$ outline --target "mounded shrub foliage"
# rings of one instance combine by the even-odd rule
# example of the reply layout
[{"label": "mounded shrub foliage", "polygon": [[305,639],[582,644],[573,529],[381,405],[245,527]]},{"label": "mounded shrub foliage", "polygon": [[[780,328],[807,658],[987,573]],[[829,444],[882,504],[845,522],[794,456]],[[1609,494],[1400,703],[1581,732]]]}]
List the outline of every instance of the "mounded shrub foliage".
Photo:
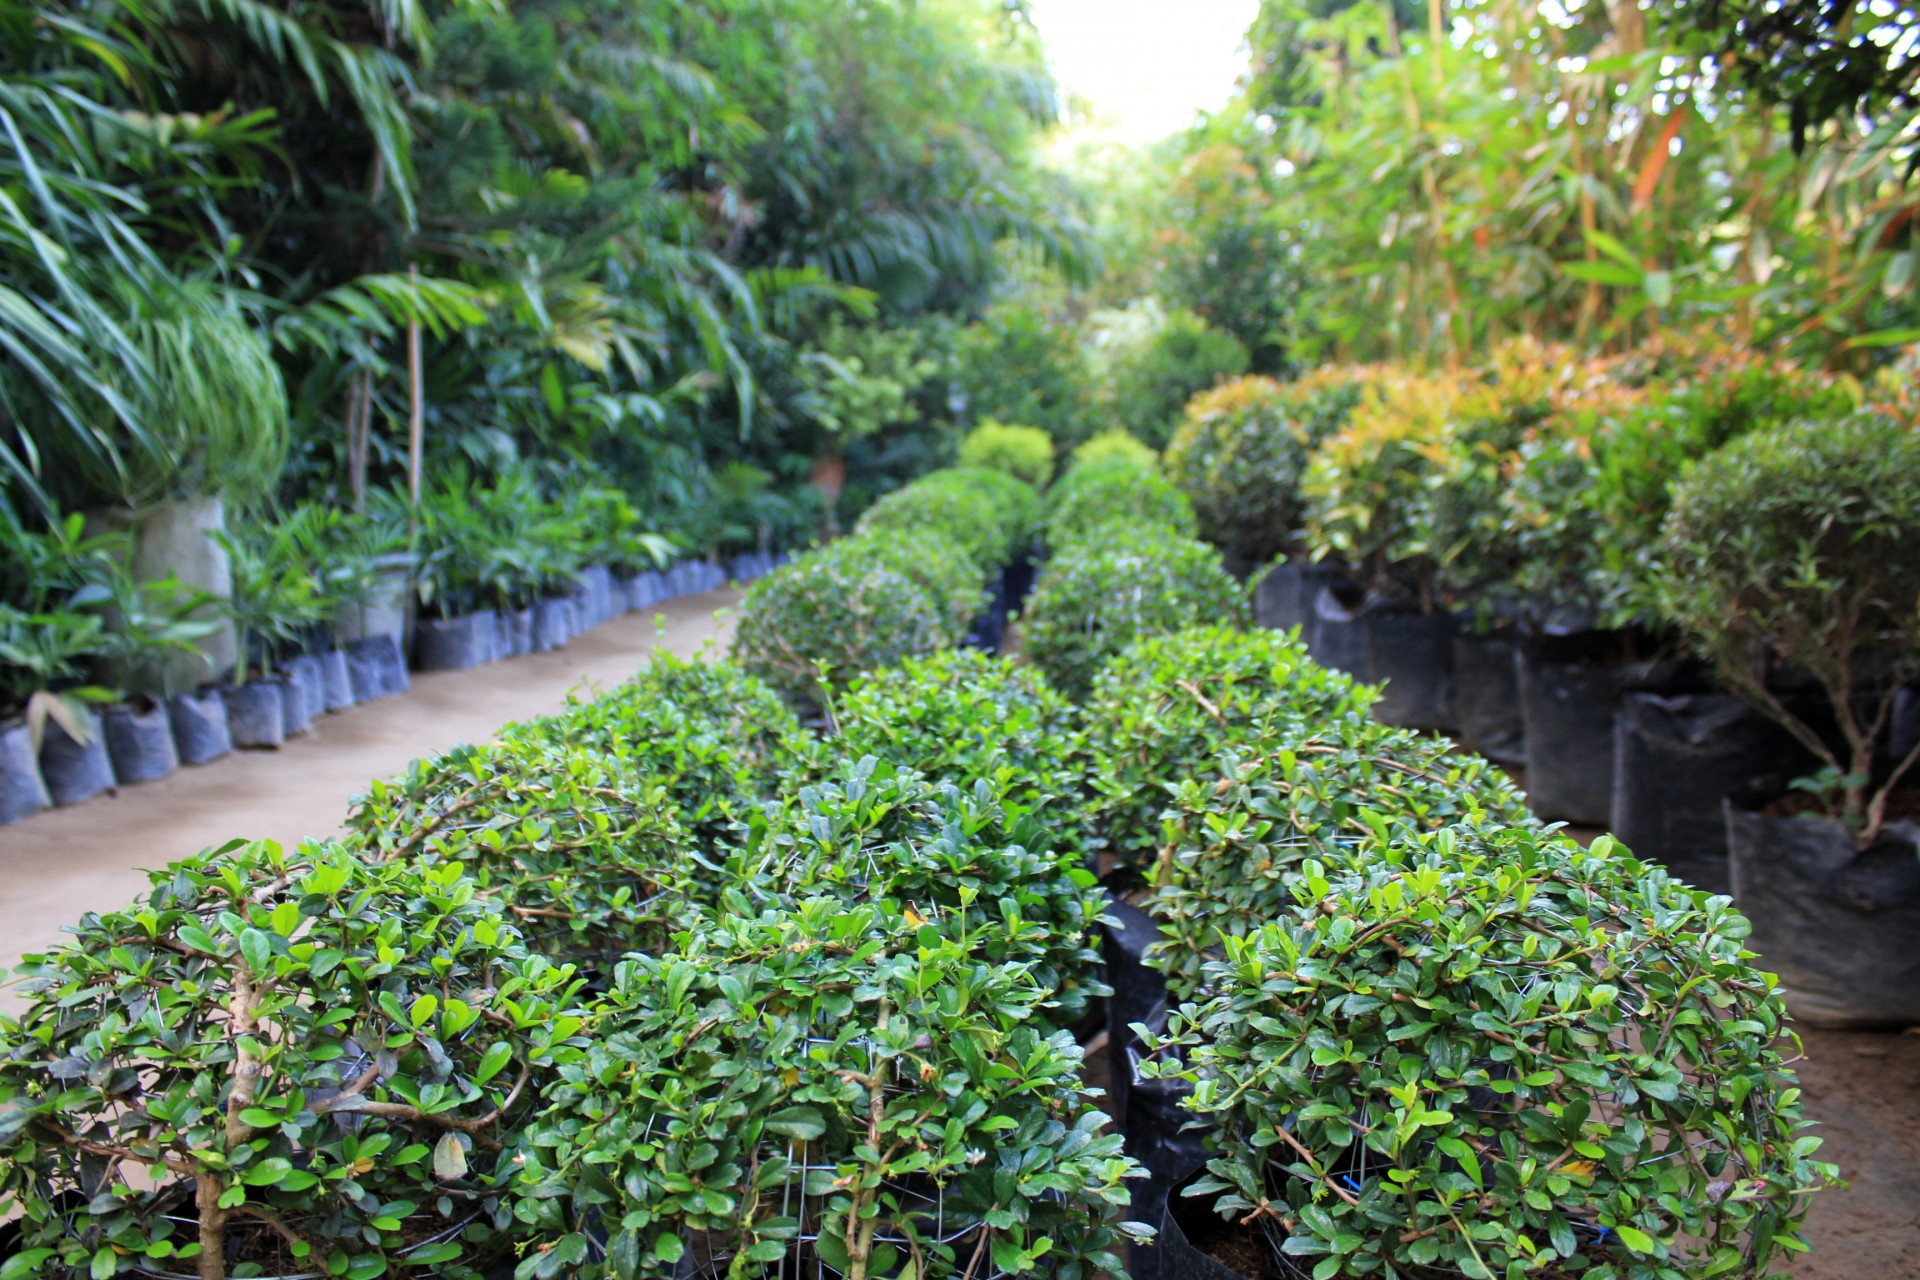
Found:
[{"label": "mounded shrub foliage", "polygon": [[1085,698],[1101,665],[1139,638],[1204,625],[1245,625],[1248,609],[1245,590],[1222,568],[1216,551],[1204,544],[1152,529],[1140,530],[1114,525],[1101,536],[1059,550],[1039,578],[1022,617],[1023,650],[1056,688],[1075,698]]},{"label": "mounded shrub foliage", "polygon": [[1182,537],[1193,537],[1197,525],[1190,502],[1154,469],[1125,458],[1110,458],[1076,465],[1051,491],[1051,504],[1046,518],[1045,542],[1058,554],[1080,541],[1104,539],[1116,529],[1128,533],[1157,528]]},{"label": "mounded shrub foliage", "polygon": [[1053,440],[1044,429],[989,420],[976,427],[960,442],[957,459],[962,468],[990,469],[1016,479],[1037,490],[1044,487],[1052,477],[1055,461]]},{"label": "mounded shrub foliage", "polygon": [[566,1067],[529,1132],[518,1213],[542,1242],[519,1266],[524,1280],[662,1277],[691,1262],[744,1278],[771,1277],[822,1263],[844,1277],[955,1277],[1000,1272],[1084,1280],[1121,1270],[1116,1222],[1133,1168],[1082,1084],[1080,1050],[1065,1031],[1047,1032],[1037,1014],[1048,993],[1026,966],[981,960],[937,914],[917,925],[884,905],[856,906],[825,897],[757,918],[725,920],[685,938],[678,954],[629,960],[595,1014],[588,1051]]},{"label": "mounded shrub foliage", "polygon": [[1779,994],[1742,949],[1748,926],[1725,899],[1695,893],[1600,838],[1589,851],[1563,836],[1527,829],[1452,830],[1372,850],[1366,859],[1306,863],[1279,918],[1228,945],[1207,976],[1212,998],[1180,1008],[1148,1071],[1191,1081],[1190,1111],[1215,1129],[1206,1176],[1189,1188],[1229,1222],[1257,1232],[1318,1276],[1563,1275],[1627,1278],[1765,1274],[1785,1249],[1830,1168],[1812,1161],[1794,1080],[1778,1053],[1786,1019]]},{"label": "mounded shrub foliage", "polygon": [[556,1061],[581,1044],[572,973],[534,954],[455,863],[369,865],[338,846],[308,845],[292,852],[262,841],[199,855],[152,874],[149,895],[129,909],[84,917],[70,946],[29,960],[26,1011],[0,1019],[0,1202],[19,1207],[21,1239],[8,1273],[105,1277],[158,1269],[206,1276],[312,1272],[365,1280],[406,1266],[466,1278],[511,1250],[514,1143]]},{"label": "mounded shrub foliage", "polygon": [[855,533],[878,541],[930,531],[954,544],[984,571],[996,568],[1011,559],[1015,536],[1003,496],[990,491],[987,484],[970,484],[964,476],[951,481],[940,478],[952,473],[937,473],[878,499],[861,518]]}]

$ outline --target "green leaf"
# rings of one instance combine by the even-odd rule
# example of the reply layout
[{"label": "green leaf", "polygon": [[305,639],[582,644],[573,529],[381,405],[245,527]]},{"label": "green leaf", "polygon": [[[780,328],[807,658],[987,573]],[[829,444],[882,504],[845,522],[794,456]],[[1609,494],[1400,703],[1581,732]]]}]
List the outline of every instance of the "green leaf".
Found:
[{"label": "green leaf", "polygon": [[818,1138],[824,1134],[826,1127],[823,1115],[817,1108],[809,1106],[794,1106],[775,1113],[766,1119],[765,1128],[774,1133],[809,1141]]},{"label": "green leaf", "polygon": [[249,970],[255,974],[264,976],[272,974],[272,947],[267,935],[258,929],[247,928],[240,934],[239,945],[241,954]]},{"label": "green leaf", "polygon": [[1625,1245],[1636,1253],[1651,1254],[1656,1252],[1656,1242],[1645,1233],[1637,1228],[1625,1225],[1616,1225],[1615,1231]]},{"label": "green leaf", "polygon": [[102,1245],[92,1257],[90,1271],[93,1280],[109,1280],[118,1270],[118,1255],[111,1245]]},{"label": "green leaf", "polygon": [[512,1048],[507,1042],[501,1041],[490,1046],[483,1056],[475,1072],[474,1079],[476,1084],[485,1084],[499,1074],[512,1060]]}]

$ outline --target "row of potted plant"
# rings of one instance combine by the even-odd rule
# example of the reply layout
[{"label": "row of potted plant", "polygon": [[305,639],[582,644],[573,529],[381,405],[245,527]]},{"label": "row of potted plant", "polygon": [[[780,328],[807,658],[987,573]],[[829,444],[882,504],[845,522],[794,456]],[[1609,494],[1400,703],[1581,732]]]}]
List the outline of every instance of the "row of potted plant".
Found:
[{"label": "row of potted plant", "polygon": [[[1245,379],[1196,398],[1167,455],[1169,473],[1200,511],[1202,531],[1245,565],[1278,556],[1258,579],[1255,610],[1264,626],[1298,627],[1321,662],[1386,683],[1376,714],[1391,723],[1449,731],[1499,761],[1523,766],[1535,813],[1610,829],[1637,851],[1707,889],[1736,889],[1756,917],[1769,960],[1791,975],[1800,1011],[1827,1021],[1874,1024],[1920,1019],[1920,970],[1901,960],[1920,933],[1920,862],[1897,826],[1915,736],[1907,717],[1920,649],[1920,587],[1888,571],[1920,551],[1920,522],[1905,506],[1917,480],[1912,409],[1895,387],[1838,381],[1751,353],[1686,342],[1601,361],[1522,341],[1495,350],[1484,368],[1443,372],[1381,367],[1322,370],[1292,385]],[[1742,817],[1804,813],[1833,819],[1827,827]],[[1835,937],[1885,939],[1838,949]]]}]

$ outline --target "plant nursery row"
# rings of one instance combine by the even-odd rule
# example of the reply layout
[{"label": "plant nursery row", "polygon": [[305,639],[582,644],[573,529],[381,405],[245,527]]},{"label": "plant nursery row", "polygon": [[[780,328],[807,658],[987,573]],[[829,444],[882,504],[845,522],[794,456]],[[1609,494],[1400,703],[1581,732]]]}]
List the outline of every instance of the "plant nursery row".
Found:
[{"label": "plant nursery row", "polygon": [[[646,531],[623,494],[587,484],[551,498],[524,472],[488,487],[449,483],[412,509],[390,494],[366,515],[306,504],[270,522],[227,531],[219,503],[161,515],[192,536],[171,537],[68,516],[38,534],[13,523],[1,529],[0,561],[8,567],[0,632],[0,824],[217,759],[236,748],[272,748],[311,729],[317,717],[407,689],[410,671],[458,670],[526,653],[550,651],[615,615],[767,573],[782,556],[758,551],[723,561],[687,556],[671,539]],[[164,576],[144,561],[166,557]]]},{"label": "plant nursery row", "polygon": [[[853,535],[773,571],[749,590],[728,661],[657,659],[624,687],[372,785],[340,839],[291,849],[239,843],[162,868],[142,902],[80,921],[72,947],[29,960],[28,1009],[0,1025],[0,1203],[17,1210],[5,1275],[338,1276],[701,1277],[1490,1276],[1654,1277],[1767,1274],[1804,1247],[1798,1225],[1834,1169],[1817,1161],[1782,1048],[1788,1012],[1776,979],[1754,967],[1742,914],[1602,836],[1587,847],[1535,817],[1498,766],[1437,736],[1380,720],[1381,689],[1317,663],[1295,635],[1249,627],[1248,591],[1193,531],[1188,500],[1121,440],[1091,448],[1048,493],[993,467],[939,471],[876,505]],[[1023,658],[988,651],[1017,606]]]}]

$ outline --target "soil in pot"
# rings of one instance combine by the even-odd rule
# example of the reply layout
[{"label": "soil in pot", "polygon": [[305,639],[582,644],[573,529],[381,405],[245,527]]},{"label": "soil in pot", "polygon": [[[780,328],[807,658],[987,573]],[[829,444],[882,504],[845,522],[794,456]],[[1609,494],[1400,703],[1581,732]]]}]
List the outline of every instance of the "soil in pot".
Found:
[{"label": "soil in pot", "polygon": [[328,712],[338,712],[351,707],[356,701],[348,656],[345,650],[336,648],[327,651],[319,656],[322,670],[322,682],[324,709]]},{"label": "soil in pot", "polygon": [[1263,1233],[1228,1222],[1212,1212],[1210,1200],[1183,1196],[1184,1185],[1171,1193],[1159,1222],[1161,1229],[1153,1249],[1158,1255],[1158,1274],[1162,1280],[1296,1280],[1307,1272],[1282,1270],[1270,1242]]},{"label": "soil in pot", "polygon": [[232,745],[227,709],[219,689],[209,688],[173,696],[167,702],[168,715],[179,760],[182,764],[195,765],[208,763],[231,753]]},{"label": "soil in pot", "polygon": [[1628,691],[1685,692],[1698,685],[1698,674],[1681,661],[1633,658],[1634,638],[1618,632],[1588,632],[1567,636],[1537,636],[1519,646],[1516,667],[1527,752],[1526,786],[1530,808],[1540,818],[1597,826],[1611,821],[1614,785],[1614,725],[1617,700]]},{"label": "soil in pot", "polygon": [[1789,803],[1760,814],[1726,806],[1730,868],[1735,903],[1753,924],[1750,946],[1760,953],[1760,966],[1780,975],[1789,1011],[1815,1026],[1839,1028],[1897,1028],[1920,1025],[1920,822],[1920,796],[1900,795],[1902,820],[1888,822],[1874,846],[1858,849],[1852,832],[1837,820],[1812,816],[1778,816]]},{"label": "soil in pot", "polygon": [[51,806],[52,801],[40,771],[38,757],[32,745],[30,730],[23,722],[0,729],[0,824],[13,823]]},{"label": "soil in pot", "polygon": [[1712,893],[1730,892],[1725,803],[1749,810],[1786,791],[1792,779],[1814,773],[1816,760],[1785,729],[1741,699],[1725,694],[1681,694],[1627,693],[1616,706],[1614,786],[1610,830],[1636,857],[1661,864],[1681,880]]},{"label": "soil in pot", "polygon": [[1524,765],[1526,757],[1525,731],[1519,699],[1514,636],[1510,631],[1498,630],[1487,633],[1457,632],[1452,640],[1450,658],[1452,671],[1448,687],[1449,710],[1462,744],[1495,762],[1507,766]]},{"label": "soil in pot", "polygon": [[493,610],[483,609],[463,616],[446,619],[422,619],[416,629],[414,652],[416,668],[423,671],[466,670],[493,660],[496,646],[496,619]]},{"label": "soil in pot", "polygon": [[533,652],[548,652],[562,647],[570,641],[573,635],[573,611],[570,602],[565,597],[550,597],[540,600],[533,608],[533,625],[531,639]]},{"label": "soil in pot", "polygon": [[410,679],[397,637],[390,635],[377,635],[354,641],[347,648],[349,671],[354,694],[357,701],[365,702],[406,691],[410,686]]},{"label": "soil in pot", "polygon": [[172,773],[180,763],[167,704],[157,699],[143,698],[125,706],[110,708],[100,718],[115,777],[123,784],[156,780]]},{"label": "soil in pot", "polygon": [[229,729],[233,745],[238,748],[274,749],[283,745],[286,734],[286,696],[283,682],[272,679],[254,680],[246,685],[224,687],[221,692],[227,708]]},{"label": "soil in pot", "polygon": [[1372,711],[1376,719],[1388,725],[1429,730],[1448,730],[1454,727],[1448,701],[1452,644],[1457,624],[1450,614],[1374,608],[1364,612],[1368,667],[1371,680],[1386,682],[1381,698]]},{"label": "soil in pot", "polygon": [[1325,586],[1316,594],[1308,643],[1310,655],[1324,667],[1345,673],[1360,681],[1373,680],[1363,602],[1331,586]]},{"label": "soil in pot", "polygon": [[59,807],[79,804],[114,787],[116,781],[99,717],[90,715],[87,739],[84,743],[75,740],[55,721],[49,719],[44,726],[39,754],[40,772],[53,803]]}]

